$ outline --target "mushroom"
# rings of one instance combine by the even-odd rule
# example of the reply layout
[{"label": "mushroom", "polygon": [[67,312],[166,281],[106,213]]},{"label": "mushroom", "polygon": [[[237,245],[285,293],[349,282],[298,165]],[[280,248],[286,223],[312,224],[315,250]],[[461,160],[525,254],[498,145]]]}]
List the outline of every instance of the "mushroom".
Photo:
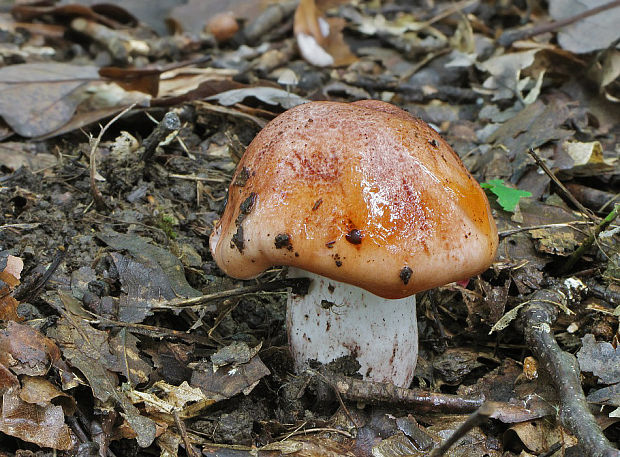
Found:
[{"label": "mushroom", "polygon": [[414,293],[480,274],[493,262],[498,243],[497,231],[485,194],[447,143],[427,124],[395,106],[374,99],[351,103],[311,102],[288,110],[270,122],[252,141],[238,165],[229,189],[228,204],[210,239],[211,252],[218,266],[229,276],[250,280],[273,265],[289,265],[289,275],[315,278],[306,296],[289,295],[287,306],[288,336],[297,371],[303,369],[311,359],[325,364],[346,354],[356,358],[364,378],[406,387],[412,382],[417,356],[417,329]]}]

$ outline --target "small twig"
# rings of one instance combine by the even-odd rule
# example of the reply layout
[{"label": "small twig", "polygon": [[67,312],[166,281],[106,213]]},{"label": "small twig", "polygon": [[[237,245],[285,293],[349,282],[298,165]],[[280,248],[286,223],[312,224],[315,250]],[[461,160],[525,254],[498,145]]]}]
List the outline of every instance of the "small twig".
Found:
[{"label": "small twig", "polygon": [[294,293],[301,295],[306,295],[311,280],[307,278],[288,278],[270,282],[257,284],[249,286],[245,286],[190,298],[174,299],[157,305],[158,308],[175,307],[180,308],[191,307],[203,304],[207,302],[219,299],[226,298],[260,292],[267,292],[281,290],[291,287]]},{"label": "small twig", "polygon": [[143,324],[130,323],[109,319],[92,313],[94,319],[98,321],[105,326],[127,328],[130,332],[155,338],[175,338],[192,343],[197,343],[209,347],[213,347],[215,346],[211,339],[205,336],[189,334],[184,331],[176,330],[160,327]]},{"label": "small twig", "polygon": [[596,220],[596,219],[590,210],[584,207],[561,182],[532,148],[528,148],[528,152],[534,159],[537,164],[559,188],[562,194],[572,202],[578,210],[592,220]]},{"label": "small twig", "polygon": [[569,301],[568,297],[575,297],[565,287],[559,286],[553,289],[538,290],[530,298],[530,303],[521,310],[520,315],[526,343],[543,368],[548,374],[559,396],[560,407],[558,412],[560,421],[578,440],[584,455],[603,457],[620,457],[620,451],[614,449],[602,432],[588,406],[579,378],[580,372],[576,358],[572,354],[562,351],[554,337],[551,328],[557,317],[557,308],[550,303],[559,301],[566,307]]},{"label": "small twig", "polygon": [[319,377],[324,382],[330,386],[335,394],[342,409],[345,414],[351,423],[357,428],[361,426],[355,420],[344,403],[339,388],[335,384],[332,379],[330,379],[323,374],[314,370],[308,370],[308,372],[315,376]]},{"label": "small twig", "polygon": [[395,404],[401,407],[415,408],[416,412],[434,412],[467,413],[473,412],[484,403],[484,397],[463,397],[455,395],[428,392],[421,389],[410,389],[398,387],[388,383],[380,383],[369,381],[364,381],[345,376],[335,375],[324,375],[327,379],[329,385],[334,387],[344,400],[362,402],[368,404]]},{"label": "small twig", "polygon": [[188,457],[200,457],[196,450],[192,445],[191,441],[188,435],[184,424],[180,418],[177,411],[173,411],[173,415],[177,429],[181,436],[183,440],[186,450]]},{"label": "small twig", "polygon": [[57,251],[52,261],[46,270],[44,274],[35,281],[21,288],[15,293],[14,298],[19,301],[23,301],[31,303],[40,293],[42,289],[63,261],[66,255],[66,246],[60,246]]},{"label": "small twig", "polygon": [[499,37],[498,42],[501,46],[507,47],[516,41],[533,37],[545,33],[554,31],[565,26],[607,10],[620,6],[620,0],[616,0],[582,12],[578,14],[556,21],[549,22],[525,29],[517,30],[510,30],[506,31]]},{"label": "small twig", "polygon": [[96,152],[103,136],[110,126],[136,106],[136,103],[133,103],[110,120],[100,131],[99,135],[94,140],[91,136],[90,141],[91,148],[90,153],[90,187],[97,210],[102,210],[106,208],[106,205],[104,200],[96,185],[95,177],[96,175]]},{"label": "small twig", "polygon": [[181,121],[176,113],[169,110],[151,133],[143,142],[141,148],[141,159],[144,163],[150,161],[155,152],[158,145],[171,133],[181,128]]},{"label": "small twig", "polygon": [[448,439],[439,446],[431,451],[428,457],[442,457],[449,449],[453,445],[461,438],[464,436],[472,429],[490,418],[496,409],[494,402],[485,402],[480,408],[470,415],[468,419],[457,428]]},{"label": "small twig", "polygon": [[601,232],[604,230],[615,220],[619,213],[620,203],[614,204],[614,209],[599,223],[590,235],[571,255],[561,266],[558,271],[560,275],[564,274],[571,270],[576,263],[583,255],[594,243]]},{"label": "small twig", "polygon": [[226,309],[221,312],[216,318],[214,322],[212,327],[208,329],[207,334],[208,337],[213,340],[220,344],[224,345],[224,342],[215,337],[213,333],[218,327],[223,320],[238,306],[242,299],[238,299],[237,301],[230,306],[227,306]]},{"label": "small twig", "polygon": [[334,428],[327,428],[323,427],[317,428],[302,429],[302,427],[307,424],[305,422],[302,426],[298,427],[292,432],[279,436],[274,439],[281,441],[285,441],[294,436],[303,435],[307,435],[313,433],[333,433],[341,435],[350,439],[356,438],[353,435],[346,431]]},{"label": "small twig", "polygon": [[39,223],[17,223],[13,224],[10,224],[0,225],[0,231],[3,230],[7,229],[24,230],[30,230],[36,228],[40,225],[42,224]]},{"label": "small twig", "polygon": [[581,231],[572,226],[577,225],[591,225],[593,222],[579,221],[572,221],[574,222],[558,223],[544,224],[540,225],[530,226],[507,230],[499,232],[498,236],[500,239],[519,233],[526,231],[542,229],[551,228],[556,228],[565,227],[572,228],[581,232]]}]

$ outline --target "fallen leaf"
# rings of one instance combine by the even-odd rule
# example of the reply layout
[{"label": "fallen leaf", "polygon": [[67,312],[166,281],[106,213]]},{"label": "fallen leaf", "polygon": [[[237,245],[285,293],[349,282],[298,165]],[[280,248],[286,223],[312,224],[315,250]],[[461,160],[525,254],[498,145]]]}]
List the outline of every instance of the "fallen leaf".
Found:
[{"label": "fallen leaf", "polygon": [[64,421],[64,415],[62,407],[47,403],[43,406],[27,403],[20,398],[18,389],[13,389],[3,394],[0,415],[0,431],[6,434],[40,446],[60,450],[70,450],[78,441]]},{"label": "fallen leaf", "polygon": [[137,323],[142,321],[147,315],[151,314],[153,307],[165,301],[180,297],[194,297],[202,294],[190,286],[185,278],[183,265],[173,254],[164,249],[149,243],[148,239],[135,235],[128,235],[110,231],[96,235],[113,249],[128,251],[134,258],[114,252],[110,256],[116,267],[122,287],[124,292],[119,299],[119,319],[125,322]]},{"label": "fallen leaf", "polygon": [[23,143],[5,142],[0,144],[0,164],[12,171],[16,170],[23,166],[28,168],[34,172],[41,171],[55,166],[58,160],[53,154],[37,152],[36,144],[24,145]]},{"label": "fallen leaf", "polygon": [[[90,82],[99,80],[97,67],[88,65],[84,66],[53,62],[11,65],[0,69],[0,114],[16,133],[26,137],[36,137],[57,129],[69,121],[82,100],[81,92]],[[19,105],[19,109],[14,108]]]},{"label": "fallen leaf", "polygon": [[0,396],[9,390],[19,386],[19,381],[17,377],[6,367],[0,363]]},{"label": "fallen leaf", "polygon": [[297,95],[278,88],[264,87],[251,87],[253,88],[236,89],[225,91],[207,98],[207,100],[216,100],[221,104],[225,106],[230,106],[241,102],[246,98],[253,97],[265,103],[272,105],[278,105],[285,109],[289,109],[306,102],[310,101]]},{"label": "fallen leaf", "polygon": [[207,397],[219,400],[227,399],[242,392],[246,392],[255,386],[261,378],[270,374],[269,370],[263,363],[258,356],[254,356],[248,363],[243,364],[230,368],[223,368],[214,372],[212,364],[208,363],[203,364],[193,372],[190,384],[201,388]]},{"label": "fallen leaf", "polygon": [[248,363],[252,357],[254,357],[259,351],[262,345],[260,344],[254,348],[250,348],[245,342],[235,342],[220,349],[210,357],[215,371],[220,367],[227,365],[232,365],[232,367],[242,364]]},{"label": "fallen leaf", "polygon": [[[521,52],[504,54],[492,57],[485,61],[479,63],[478,66],[481,70],[488,72],[491,76],[484,81],[483,87],[493,90],[493,100],[512,99],[517,93],[521,94],[530,81],[529,77],[521,78],[521,71],[533,65],[538,49]],[[536,91],[530,95],[531,103],[536,100],[540,89],[540,83],[528,86],[531,91]]]},{"label": "fallen leaf", "polygon": [[120,354],[113,354],[107,341],[107,333],[96,329],[80,319],[69,320],[63,317],[58,322],[56,327],[50,329],[49,335],[56,340],[62,349],[64,357],[86,377],[95,397],[104,403],[111,401],[122,409],[122,414],[136,434],[135,438],[141,447],[149,447],[155,438],[156,430],[155,423],[150,419],[141,415],[139,410],[130,402],[127,396],[118,386],[118,380],[113,371],[125,373],[125,358]]},{"label": "fallen leaf", "polygon": [[577,352],[577,357],[581,371],[589,372],[598,377],[600,383],[607,384],[615,384],[620,382],[620,348],[615,348],[608,342],[603,341],[597,342],[592,334],[586,334],[582,339],[582,348]]},{"label": "fallen leaf", "polygon": [[577,440],[564,429],[560,424],[550,420],[539,419],[515,424],[510,428],[518,437],[526,448],[538,455],[547,451],[554,443],[560,443],[568,448],[577,445]]},{"label": "fallen leaf", "polygon": [[29,326],[11,321],[9,321],[7,327],[0,331],[0,362],[16,374],[25,374],[33,376],[45,375],[55,360],[60,357],[60,351],[54,342]]},{"label": "fallen leaf", "polygon": [[[618,5],[616,7],[589,17],[583,18],[573,23],[561,27],[558,32],[558,42],[562,48],[578,54],[585,53],[607,48],[614,42],[620,38],[620,30],[618,26]],[[578,14],[609,2],[607,0],[549,0],[549,13],[554,20],[561,20]]]},{"label": "fallen leaf", "polygon": [[64,393],[50,381],[42,377],[35,377],[24,375],[20,377],[21,385],[21,389],[19,393],[20,398],[26,403],[35,404],[44,407],[55,400],[54,404],[59,404],[63,409],[65,415],[73,415],[77,408],[76,402],[74,398]]}]

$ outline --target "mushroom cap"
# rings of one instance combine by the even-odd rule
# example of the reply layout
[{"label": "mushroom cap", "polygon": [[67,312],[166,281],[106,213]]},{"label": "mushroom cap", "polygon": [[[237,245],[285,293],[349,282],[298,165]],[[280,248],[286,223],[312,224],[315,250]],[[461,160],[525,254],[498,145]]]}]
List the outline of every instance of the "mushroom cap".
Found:
[{"label": "mushroom cap", "polygon": [[289,265],[360,287],[384,298],[402,298],[430,288],[470,277],[485,270],[494,259],[498,243],[497,229],[486,196],[452,149],[430,126],[397,107],[374,99],[351,103],[311,102],[286,111],[270,122],[251,142],[238,166],[229,189],[227,206],[210,239],[211,252],[218,265],[227,275],[248,280],[274,265]]}]

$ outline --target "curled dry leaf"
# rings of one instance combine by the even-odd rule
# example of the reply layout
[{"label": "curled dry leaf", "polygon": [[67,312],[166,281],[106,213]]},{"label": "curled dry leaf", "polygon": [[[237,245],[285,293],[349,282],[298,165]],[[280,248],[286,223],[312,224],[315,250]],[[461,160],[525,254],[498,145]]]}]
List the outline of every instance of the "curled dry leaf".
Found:
[{"label": "curled dry leaf", "polygon": [[33,376],[37,376],[46,374],[49,368],[60,356],[60,351],[54,342],[29,326],[9,321],[7,327],[0,331],[0,362],[16,374],[25,374]]},{"label": "curled dry leaf", "polygon": [[0,414],[0,431],[6,434],[43,447],[47,447],[59,450],[68,450],[76,444],[76,439],[64,421],[63,408],[46,402],[44,406],[28,403],[21,399],[18,390],[12,390],[2,395],[2,408]]},{"label": "curled dry leaf", "polygon": [[95,397],[104,402],[109,401],[122,409],[122,414],[132,429],[139,446],[147,447],[155,440],[156,428],[155,423],[149,418],[141,416],[140,412],[130,401],[125,393],[117,389],[118,379],[113,371],[127,373],[123,363],[127,360],[131,374],[136,374],[135,366],[133,360],[124,358],[122,354],[115,354],[108,341],[108,333],[98,330],[81,320],[69,320],[62,318],[50,333],[62,348],[64,357],[86,377]]},{"label": "curled dry leaf", "polygon": [[49,404],[53,400],[62,407],[65,415],[73,415],[77,408],[76,402],[74,398],[64,393],[57,387],[53,383],[42,377],[35,377],[24,375],[20,377],[22,387],[19,393],[20,399],[29,404],[35,404],[44,407]]}]

